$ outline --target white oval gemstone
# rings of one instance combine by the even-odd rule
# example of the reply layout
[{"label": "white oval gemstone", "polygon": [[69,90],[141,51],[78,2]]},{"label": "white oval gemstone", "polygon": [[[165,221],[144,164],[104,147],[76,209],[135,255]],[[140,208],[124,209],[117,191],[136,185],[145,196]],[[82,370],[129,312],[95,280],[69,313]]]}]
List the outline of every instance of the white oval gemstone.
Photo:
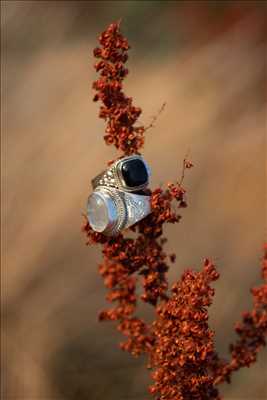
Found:
[{"label": "white oval gemstone", "polygon": [[89,197],[88,201],[87,210],[88,220],[93,230],[97,232],[103,232],[107,227],[112,225],[116,221],[117,215],[116,208],[114,203],[111,198],[107,194],[99,192],[95,192]]}]

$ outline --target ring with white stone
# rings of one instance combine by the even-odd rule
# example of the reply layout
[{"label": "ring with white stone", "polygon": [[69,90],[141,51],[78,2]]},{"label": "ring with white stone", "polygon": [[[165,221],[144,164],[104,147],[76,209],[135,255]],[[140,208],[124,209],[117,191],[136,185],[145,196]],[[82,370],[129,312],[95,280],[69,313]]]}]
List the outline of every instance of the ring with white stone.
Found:
[{"label": "ring with white stone", "polygon": [[149,178],[151,174],[150,169],[147,164],[141,156],[137,155],[131,155],[118,160],[109,167],[94,178],[92,181],[93,190],[100,186],[115,187],[115,188],[129,192],[134,192],[142,190],[147,187],[149,182]]},{"label": "ring with white stone", "polygon": [[88,220],[90,225],[94,231],[103,233],[108,236],[113,236],[117,234],[122,230],[131,226],[139,221],[151,213],[150,200],[150,196],[126,192],[112,187],[100,186],[88,197],[87,212]]}]

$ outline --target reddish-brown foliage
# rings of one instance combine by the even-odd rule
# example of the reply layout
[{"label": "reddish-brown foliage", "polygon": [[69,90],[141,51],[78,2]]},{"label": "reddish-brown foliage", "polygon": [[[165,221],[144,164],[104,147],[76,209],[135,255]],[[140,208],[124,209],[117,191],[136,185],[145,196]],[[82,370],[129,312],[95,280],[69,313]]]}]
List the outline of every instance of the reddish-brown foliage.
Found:
[{"label": "reddish-brown foliage", "polygon": [[[166,240],[163,236],[163,224],[168,223],[178,223],[181,218],[179,210],[187,206],[185,199],[185,190],[182,185],[186,169],[192,168],[193,164],[185,157],[180,181],[169,183],[166,189],[158,188],[150,192],[152,213],[130,229],[135,233],[134,238],[127,237],[127,231],[115,237],[107,237],[92,230],[86,218],[82,229],[86,234],[88,244],[101,244],[104,258],[99,270],[108,289],[107,300],[116,304],[113,308],[100,312],[99,320],[118,320],[118,330],[127,338],[120,347],[135,356],[145,352],[149,359],[149,367],[153,369],[152,377],[155,383],[150,387],[150,393],[160,400],[205,400],[220,399],[216,385],[224,381],[229,382],[233,372],[256,361],[256,354],[264,344],[267,331],[267,245],[262,267],[264,284],[252,290],[254,304],[251,312],[244,313],[242,321],[235,326],[239,339],[230,346],[230,361],[221,360],[214,348],[213,338],[214,334],[208,326],[208,308],[211,304],[214,291],[209,285],[219,277],[215,267],[209,260],[205,260],[202,270],[198,272],[186,270],[168,294],[167,272],[169,267],[168,260],[175,262],[175,254],[167,255],[163,248]],[[129,71],[124,66],[128,56],[129,43],[121,34],[119,23],[113,23],[99,37],[100,47],[94,50],[94,56],[100,59],[95,66],[100,75],[99,79],[93,83],[93,87],[97,92],[93,101],[102,100],[99,116],[107,122],[105,140],[107,144],[112,144],[126,155],[138,153],[144,143],[144,132],[153,126],[155,118],[147,128],[135,125],[141,113],[141,109],[132,105],[132,100],[123,93],[123,80]],[[155,320],[151,325],[136,316],[137,300],[136,287],[140,278],[143,288],[141,299],[155,307]]]},{"label": "reddish-brown foliage", "polygon": [[231,357],[229,361],[221,360],[219,358],[216,354],[211,365],[216,384],[222,383],[224,381],[230,382],[230,378],[233,372],[236,371],[242,367],[249,367],[257,358],[257,354],[262,347],[266,345],[267,327],[267,244],[264,245],[264,255],[262,261],[262,274],[263,284],[257,287],[252,288],[251,291],[253,302],[253,309],[249,312],[244,312],[240,322],[236,323],[235,330],[238,336],[237,341],[229,346]]},{"label": "reddish-brown foliage", "polygon": [[114,144],[116,148],[121,150],[128,155],[136,152],[143,146],[144,140],[143,134],[145,130],[143,126],[138,127],[134,125],[141,113],[141,108],[133,106],[132,102],[132,98],[127,97],[122,90],[122,82],[128,72],[124,65],[128,58],[127,50],[130,48],[127,39],[122,36],[119,29],[119,24],[115,23],[110,25],[107,30],[100,35],[99,40],[102,47],[93,49],[95,57],[101,59],[95,64],[95,68],[100,74],[100,78],[93,83],[93,88],[98,92],[94,97],[94,101],[101,100],[103,104],[100,108],[99,117],[107,120],[106,134],[104,138],[107,144]]}]

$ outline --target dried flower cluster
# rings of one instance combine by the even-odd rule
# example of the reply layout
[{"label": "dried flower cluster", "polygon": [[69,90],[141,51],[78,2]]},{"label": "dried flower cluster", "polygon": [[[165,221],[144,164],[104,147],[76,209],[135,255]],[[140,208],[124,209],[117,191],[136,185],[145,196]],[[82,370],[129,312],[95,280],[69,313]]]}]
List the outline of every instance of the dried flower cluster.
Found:
[{"label": "dried flower cluster", "polygon": [[248,367],[257,360],[257,354],[262,347],[266,345],[267,327],[267,244],[264,245],[264,255],[262,261],[262,274],[263,284],[257,287],[252,288],[251,292],[253,300],[253,306],[252,311],[243,313],[242,319],[240,322],[236,323],[235,330],[238,336],[237,341],[229,346],[231,358],[228,362],[220,359],[216,354],[211,365],[215,378],[215,383],[218,384],[225,381],[230,383],[230,379],[233,372],[238,370],[243,367]]},{"label": "dried flower cluster", "polygon": [[101,59],[95,64],[95,68],[100,74],[100,78],[93,83],[93,88],[98,92],[94,97],[94,101],[101,100],[103,104],[100,108],[99,117],[107,120],[106,134],[104,138],[107,144],[114,144],[116,148],[121,150],[128,155],[136,152],[143,146],[144,140],[144,126],[136,127],[135,124],[141,113],[141,108],[133,106],[132,102],[132,98],[126,97],[122,90],[122,82],[128,72],[124,65],[128,58],[127,50],[130,48],[127,39],[123,37],[119,30],[119,24],[114,23],[109,26],[107,30],[100,35],[99,40],[102,48],[95,48],[94,53],[95,57]]},{"label": "dried flower cluster", "polygon": [[[117,306],[106,311],[100,313],[100,320],[119,320],[118,329],[129,339],[122,344],[123,349],[130,351],[133,355],[137,355],[151,348],[152,340],[148,327],[143,321],[134,316],[137,300],[135,292],[137,275],[141,277],[144,291],[141,296],[142,300],[155,306],[159,300],[168,300],[167,292],[168,288],[166,274],[168,267],[167,260],[174,261],[174,255],[169,256],[162,250],[166,239],[162,237],[162,227],[165,222],[173,223],[178,222],[181,217],[178,212],[179,208],[187,207],[184,197],[186,191],[178,184],[170,184],[166,190],[158,189],[151,192],[151,201],[152,213],[130,229],[136,233],[136,238],[128,238],[123,233],[115,237],[108,237],[93,231],[86,219],[83,229],[86,233],[88,239],[87,243],[102,243],[103,261],[99,269],[104,279],[104,283],[110,291],[107,296],[107,300],[111,302],[117,302]],[[172,206],[174,201],[177,205],[175,211]]]},{"label": "dried flower cluster", "polygon": [[214,387],[214,379],[209,370],[210,360],[214,353],[213,334],[208,325],[208,315],[207,308],[210,304],[214,291],[210,286],[210,282],[217,280],[219,275],[214,266],[209,260],[205,260],[202,271],[196,272],[189,270],[184,272],[180,280],[172,288],[172,296],[167,302],[159,305],[156,310],[158,319],[151,325],[155,336],[155,342],[153,351],[150,356],[152,366],[156,369],[152,376],[156,383],[150,388],[150,392],[159,394],[160,398],[168,400],[181,399],[189,400],[194,399],[218,399],[218,392]]},{"label": "dried flower cluster", "polygon": [[[231,357],[230,361],[221,360],[214,348],[213,338],[214,332],[208,327],[208,307],[211,303],[214,292],[210,285],[220,276],[215,267],[209,260],[205,260],[201,271],[195,272],[191,270],[185,271],[179,281],[168,291],[167,273],[170,262],[174,262],[175,254],[167,255],[163,248],[166,240],[163,236],[163,224],[168,223],[178,223],[181,218],[179,210],[187,206],[185,196],[186,192],[182,185],[186,169],[190,169],[193,165],[186,157],[183,162],[182,178],[175,183],[169,183],[165,190],[158,188],[150,192],[152,213],[130,229],[134,234],[134,238],[127,237],[127,232],[111,238],[93,231],[86,219],[82,229],[86,234],[88,244],[101,244],[103,257],[99,270],[108,289],[107,300],[115,305],[111,308],[100,313],[100,320],[118,320],[118,330],[127,338],[120,346],[135,356],[146,353],[149,360],[149,367],[153,369],[152,377],[155,383],[148,390],[158,400],[205,400],[220,399],[216,385],[224,381],[229,382],[232,372],[255,361],[257,353],[264,344],[267,331],[267,246],[263,263],[263,285],[252,290],[254,302],[253,310],[244,314],[242,322],[236,325],[236,329],[239,339],[230,346]],[[138,153],[144,142],[144,132],[153,125],[155,118],[147,128],[135,125],[141,113],[141,109],[132,105],[132,100],[123,93],[123,80],[129,71],[123,66],[128,57],[127,52],[129,45],[121,33],[119,23],[113,23],[99,37],[101,47],[94,49],[94,56],[100,59],[95,66],[101,77],[92,84],[97,93],[93,100],[101,100],[103,104],[100,109],[100,117],[107,121],[105,140],[107,144],[112,144],[126,155]],[[141,300],[155,307],[155,321],[150,325],[136,315],[137,301],[136,287],[140,279],[143,287]]]}]

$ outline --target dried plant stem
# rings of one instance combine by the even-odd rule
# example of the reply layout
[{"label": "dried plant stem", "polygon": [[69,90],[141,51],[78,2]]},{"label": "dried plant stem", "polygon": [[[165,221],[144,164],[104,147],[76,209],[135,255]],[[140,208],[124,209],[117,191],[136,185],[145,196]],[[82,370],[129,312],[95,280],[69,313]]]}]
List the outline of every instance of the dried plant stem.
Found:
[{"label": "dried plant stem", "polygon": [[[175,261],[175,254],[167,255],[164,250],[166,239],[163,235],[163,226],[167,223],[178,223],[181,218],[179,210],[187,206],[185,199],[186,190],[182,187],[186,169],[190,169],[194,164],[184,157],[181,178],[175,183],[169,183],[166,189],[157,188],[150,192],[152,213],[130,229],[136,234],[134,238],[127,237],[127,231],[112,239],[92,230],[86,218],[83,227],[88,244],[101,244],[103,257],[99,270],[108,289],[107,300],[116,304],[113,308],[100,312],[100,320],[118,320],[118,329],[126,338],[120,347],[135,356],[144,353],[148,355],[149,367],[153,369],[154,384],[150,387],[150,392],[158,400],[216,400],[220,398],[217,385],[225,381],[229,382],[233,372],[256,361],[257,352],[264,346],[267,333],[267,245],[262,266],[262,275],[264,284],[251,290],[254,302],[252,311],[243,314],[243,320],[235,326],[239,339],[229,347],[231,356],[229,361],[222,360],[215,351],[213,342],[214,332],[208,327],[208,308],[211,304],[214,290],[211,286],[212,282],[218,279],[219,275],[211,261],[205,259],[203,267],[199,272],[188,270],[184,272],[178,282],[168,291],[167,272],[169,268],[168,260]],[[165,102],[147,127],[135,125],[143,110],[132,105],[132,98],[127,97],[123,91],[123,81],[129,71],[123,66],[128,58],[129,43],[120,31],[120,22],[111,24],[99,37],[100,46],[94,50],[94,56],[100,60],[94,66],[101,76],[93,84],[96,94],[93,101],[102,101],[99,117],[106,121],[105,140],[108,145],[112,144],[125,155],[138,153],[144,144],[144,132],[154,127],[157,118],[165,106]],[[148,324],[136,315],[138,297],[136,293],[136,286],[141,281],[143,288],[141,300],[155,307],[155,319],[152,324]],[[178,207],[174,210],[175,202]]]}]

